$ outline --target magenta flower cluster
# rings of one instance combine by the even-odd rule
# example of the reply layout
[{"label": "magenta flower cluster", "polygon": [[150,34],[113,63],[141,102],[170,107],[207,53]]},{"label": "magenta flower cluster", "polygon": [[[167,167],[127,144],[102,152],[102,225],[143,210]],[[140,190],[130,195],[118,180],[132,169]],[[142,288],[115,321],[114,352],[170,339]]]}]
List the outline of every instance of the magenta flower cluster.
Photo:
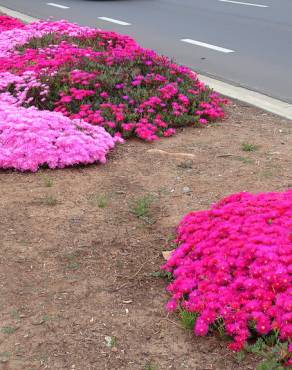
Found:
[{"label": "magenta flower cluster", "polygon": [[9,16],[3,15],[1,15],[0,18],[0,32],[6,31],[9,30],[16,28],[21,28],[25,25],[22,22],[16,19]]},{"label": "magenta flower cluster", "polygon": [[[143,49],[131,38],[113,33],[78,26],[64,22],[40,22],[28,25],[21,29],[12,30],[0,35],[0,72],[14,74],[21,76],[25,73],[29,73],[37,90],[32,85],[21,93],[23,103],[36,106],[41,109],[52,108],[71,118],[81,118],[90,123],[102,126],[112,134],[117,133],[125,137],[137,136],[144,140],[152,141],[162,136],[172,136],[175,132],[175,127],[188,125],[205,124],[209,121],[224,117],[223,105],[227,102],[202,84],[194,73],[187,68],[180,66],[150,50]],[[9,92],[15,97],[19,91],[10,83]],[[30,95],[27,102],[24,95]]]},{"label": "magenta flower cluster", "polygon": [[212,206],[210,210],[191,213],[185,216],[178,227],[176,243],[178,247],[172,253],[170,258],[162,268],[172,273],[174,278],[167,289],[173,295],[167,306],[167,310],[174,311],[180,306],[187,311],[199,314],[194,329],[196,335],[203,336],[207,334],[210,327],[218,319],[223,320],[226,333],[235,340],[229,345],[232,350],[240,350],[252,334],[267,335],[273,330],[278,333],[281,340],[291,342],[292,336],[292,190],[286,192],[253,194],[243,193],[232,195]]},{"label": "magenta flower cluster", "polygon": [[[199,81],[196,74],[185,67],[177,65],[167,58],[159,56],[153,51],[142,48],[130,37],[76,25],[65,21],[53,22],[42,21],[26,25],[15,23],[15,28],[9,27],[0,33],[0,96],[1,112],[0,131],[2,143],[2,150],[0,159],[1,167],[35,171],[40,165],[47,163],[51,168],[78,163],[91,163],[93,158],[100,161],[104,161],[104,140],[107,149],[108,132],[113,138],[112,143],[134,136],[147,141],[151,141],[174,135],[178,127],[204,125],[209,122],[224,117],[223,106],[228,102]],[[50,126],[44,124],[44,117],[54,117],[57,123],[54,127],[57,131],[56,136],[59,138],[66,126],[69,131],[66,135],[71,138],[71,148],[79,143],[70,153],[75,156],[70,160],[63,150],[65,158],[61,161],[59,149],[55,159],[45,162],[44,151],[40,152],[40,135],[44,135],[50,144],[53,135]],[[28,122],[32,122],[32,117],[39,122],[32,123],[31,130],[39,137],[30,141],[29,149],[35,158],[24,163],[24,158],[28,158],[26,151],[17,138],[11,148],[7,143],[7,136],[9,130],[9,143],[13,141],[13,123],[17,134],[17,127],[24,120],[26,136],[30,138]],[[79,141],[80,137],[77,134],[76,121],[82,125],[86,123],[99,127],[99,137],[95,139],[96,153],[91,145],[88,149],[82,146],[87,145],[89,139]],[[9,162],[7,155],[7,146],[15,153]],[[50,159],[56,146],[50,145]],[[7,23],[7,17],[1,17],[3,26]],[[53,111],[59,114],[50,116],[48,111]],[[15,150],[16,145],[22,146],[20,151]],[[7,132],[8,119],[12,119]],[[73,132],[79,139],[73,140]],[[82,152],[84,156],[78,156],[78,150]],[[33,142],[37,147],[32,150]],[[27,108],[34,108],[26,113]],[[62,129],[58,129],[59,121]],[[96,154],[100,150],[103,155]],[[67,121],[61,120],[62,115]]]}]

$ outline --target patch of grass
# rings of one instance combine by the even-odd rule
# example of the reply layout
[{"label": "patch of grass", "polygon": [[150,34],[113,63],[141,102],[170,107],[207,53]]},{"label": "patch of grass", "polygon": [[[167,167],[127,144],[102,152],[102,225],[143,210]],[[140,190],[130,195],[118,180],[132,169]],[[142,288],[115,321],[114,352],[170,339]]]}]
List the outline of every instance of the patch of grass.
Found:
[{"label": "patch of grass", "polygon": [[101,195],[97,197],[96,198],[96,202],[98,207],[101,208],[105,208],[108,204],[108,200],[106,196],[102,195]]},{"label": "patch of grass", "polygon": [[117,343],[117,338],[114,336],[105,336],[105,338],[106,346],[110,348],[116,347]]},{"label": "patch of grass", "polygon": [[182,325],[185,329],[193,329],[194,326],[198,316],[196,313],[186,311],[181,309],[179,313],[179,315]]},{"label": "patch of grass", "polygon": [[44,180],[44,185],[49,188],[51,188],[53,185],[53,180],[51,178],[47,177],[45,177]]},{"label": "patch of grass", "polygon": [[223,319],[219,317],[215,321],[212,325],[212,329],[217,333],[223,338],[228,338],[228,336],[226,334],[225,328],[224,321]]},{"label": "patch of grass", "polygon": [[168,245],[168,249],[171,251],[175,250],[178,246],[175,242],[170,242]]},{"label": "patch of grass", "polygon": [[158,368],[155,364],[151,363],[147,363],[145,366],[145,370],[158,370]]},{"label": "patch of grass", "polygon": [[1,330],[2,333],[5,334],[13,334],[17,329],[17,328],[9,326],[5,326],[7,327],[2,327]]},{"label": "patch of grass", "polygon": [[67,265],[66,263],[66,268],[71,270],[75,270],[79,268],[80,267],[80,263],[77,261],[77,257],[73,252],[72,254],[66,255]]},{"label": "patch of grass", "polygon": [[174,231],[170,233],[166,238],[167,245],[168,244],[173,244],[173,242],[176,238],[176,232]]},{"label": "patch of grass", "polygon": [[8,358],[10,355],[10,353],[8,352],[0,352],[0,357],[4,357]]},{"label": "patch of grass", "polygon": [[245,346],[245,351],[253,354],[261,358],[261,362],[257,366],[255,370],[285,370],[286,368],[284,365],[287,360],[289,355],[288,348],[288,342],[280,342],[278,335],[275,331],[272,334],[258,338],[256,342],[252,344]]},{"label": "patch of grass", "polygon": [[268,361],[264,361],[262,362],[258,365],[257,366],[255,370],[287,370],[287,367],[285,367],[280,364],[275,360],[270,360]]},{"label": "patch of grass", "polygon": [[[5,351],[6,352],[0,352],[0,363],[5,363],[9,361],[10,357],[10,353]],[[0,367],[2,370],[1,364]]]},{"label": "patch of grass", "polygon": [[236,157],[234,158],[246,164],[252,164],[254,163],[254,159],[253,161],[252,159],[240,156],[238,157]]},{"label": "patch of grass", "polygon": [[50,195],[51,196],[48,196],[43,199],[43,203],[48,206],[54,206],[58,204],[58,200],[55,197]]},{"label": "patch of grass", "polygon": [[75,270],[79,268],[80,267],[80,263],[79,263],[75,261],[73,262],[74,261],[70,262],[67,264],[67,268],[71,270]]},{"label": "patch of grass", "polygon": [[250,143],[243,143],[241,148],[242,148],[243,151],[248,152],[252,152],[257,150],[258,148],[259,147],[255,145]]},{"label": "patch of grass", "polygon": [[53,318],[49,315],[47,314],[43,316],[42,319],[44,322],[47,322],[51,320]]},{"label": "patch of grass", "polygon": [[10,313],[11,318],[16,319],[16,320],[20,319],[20,317],[18,311],[15,309],[13,309]]},{"label": "patch of grass", "polygon": [[236,352],[235,355],[235,360],[238,362],[236,363],[240,363],[245,359],[246,355],[244,351],[239,351],[241,352]]},{"label": "patch of grass", "polygon": [[148,195],[140,198],[136,199],[130,207],[130,212],[136,216],[137,218],[146,219],[150,217],[150,207],[153,201],[153,197],[152,197]]},{"label": "patch of grass", "polygon": [[170,281],[174,278],[173,277],[171,273],[167,271],[161,270],[159,271],[157,271],[150,273],[150,276],[160,278],[165,278]]}]

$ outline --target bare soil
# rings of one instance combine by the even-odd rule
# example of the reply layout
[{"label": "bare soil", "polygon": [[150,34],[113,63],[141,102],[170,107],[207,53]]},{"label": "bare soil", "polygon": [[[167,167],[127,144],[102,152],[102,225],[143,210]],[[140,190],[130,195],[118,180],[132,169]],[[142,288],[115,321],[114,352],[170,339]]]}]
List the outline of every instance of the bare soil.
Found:
[{"label": "bare soil", "polygon": [[[168,298],[165,288],[167,281],[155,275],[163,261],[161,252],[168,249],[175,227],[182,216],[191,210],[206,209],[214,202],[231,193],[242,191],[278,191],[292,186],[292,123],[248,106],[233,103],[228,109],[228,117],[225,121],[203,129],[185,128],[174,137],[150,144],[137,141],[129,141],[111,153],[108,164],[54,171],[42,170],[35,174],[23,174],[6,171],[0,174],[0,369],[23,370],[53,369],[88,370],[184,370],[208,370],[255,369],[257,359],[249,356],[239,363],[232,352],[226,349],[227,342],[213,335],[205,338],[196,338],[191,331],[184,330],[176,316],[167,316],[164,306]],[[150,215],[141,219],[132,212],[134,203],[146,196],[151,197]],[[249,152],[242,151],[242,143],[256,144],[256,150]]]}]

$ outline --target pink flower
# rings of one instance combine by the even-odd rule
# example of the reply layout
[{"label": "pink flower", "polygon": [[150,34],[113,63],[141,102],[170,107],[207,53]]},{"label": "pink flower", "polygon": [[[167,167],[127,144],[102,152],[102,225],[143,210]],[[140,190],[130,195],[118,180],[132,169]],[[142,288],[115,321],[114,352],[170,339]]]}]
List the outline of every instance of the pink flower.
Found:
[{"label": "pink flower", "polygon": [[72,97],[70,96],[63,96],[60,100],[60,102],[64,103],[68,103],[72,101]]},{"label": "pink flower", "polygon": [[209,325],[204,321],[200,318],[199,317],[196,321],[194,329],[195,334],[198,336],[203,336],[207,335],[209,329]]},{"label": "pink flower", "polygon": [[174,300],[169,301],[166,305],[167,312],[168,311],[175,311],[177,308],[177,302]]},{"label": "pink flower", "polygon": [[110,95],[106,92],[101,92],[100,95],[102,98],[108,98],[109,96]]},{"label": "pink flower", "polygon": [[199,123],[203,124],[207,124],[207,120],[203,118],[200,118],[199,121]]},{"label": "pink flower", "polygon": [[50,168],[61,168],[78,164],[85,164],[97,162],[105,163],[107,152],[114,147],[114,139],[102,128],[93,126],[81,121],[72,121],[61,114],[56,112],[40,111],[34,108],[29,109],[16,107],[0,99],[0,168],[7,169],[14,169],[22,171],[37,171],[40,166],[46,165]]},{"label": "pink flower", "polygon": [[169,137],[174,135],[176,132],[176,130],[172,128],[170,128],[168,129],[163,132],[163,136],[165,137]]},{"label": "pink flower", "polygon": [[[251,194],[241,193],[232,195],[213,205],[210,210],[190,213],[183,218],[177,230],[177,248],[162,268],[173,274],[174,279],[167,288],[171,294],[186,311],[195,312],[199,315],[195,328],[195,335],[206,335],[208,325],[219,319],[223,322],[226,333],[235,339],[228,347],[233,350],[241,350],[251,334],[250,330],[256,331],[259,336],[268,334],[273,330],[277,330],[282,341],[292,341],[292,290],[291,286],[292,272],[292,242],[290,238],[292,226],[292,190],[284,192]],[[202,104],[203,109],[208,104]],[[273,222],[266,222],[272,218]]]}]

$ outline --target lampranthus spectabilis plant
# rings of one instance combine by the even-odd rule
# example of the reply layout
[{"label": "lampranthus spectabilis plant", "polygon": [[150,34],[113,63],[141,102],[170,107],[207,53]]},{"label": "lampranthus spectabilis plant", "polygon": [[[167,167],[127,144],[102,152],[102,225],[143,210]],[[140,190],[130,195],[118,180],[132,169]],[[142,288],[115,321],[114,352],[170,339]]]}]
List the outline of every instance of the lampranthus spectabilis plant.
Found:
[{"label": "lampranthus spectabilis plant", "polygon": [[81,164],[89,164],[97,162],[106,163],[106,154],[115,146],[115,139],[102,128],[91,125],[81,120],[71,120],[58,112],[40,111],[33,107],[29,108],[17,107],[4,101],[0,99],[0,168],[7,169],[16,169],[20,171],[37,171],[39,167],[47,166],[52,169]]},{"label": "lampranthus spectabilis plant", "polygon": [[[176,249],[172,252],[170,259],[161,268],[173,274],[173,280],[167,287],[172,296],[166,307],[170,311],[176,311],[179,307],[184,310],[199,314],[193,330],[197,336],[205,336],[217,319],[223,320],[226,334],[232,337],[234,341],[228,346],[233,350],[241,350],[252,334],[267,335],[273,331],[278,333],[280,340],[291,342],[292,336],[292,189],[286,192],[253,194],[241,193],[229,196],[205,211],[191,212],[183,218],[177,229]],[[291,343],[288,350],[292,352]]]},{"label": "lampranthus spectabilis plant", "polygon": [[10,94],[14,105],[58,112],[72,120],[81,119],[90,124],[102,127],[113,136],[127,138],[134,136],[147,141],[152,141],[175,134],[176,128],[184,126],[200,126],[224,116],[223,107],[227,102],[199,81],[196,74],[185,67],[180,66],[150,50],[143,49],[130,37],[59,21],[61,22],[38,22],[0,33],[0,94]]},{"label": "lampranthus spectabilis plant", "polygon": [[16,28],[20,28],[24,27],[24,24],[20,21],[14,18],[2,14],[1,16],[0,14],[0,32],[6,31],[9,30]]}]

